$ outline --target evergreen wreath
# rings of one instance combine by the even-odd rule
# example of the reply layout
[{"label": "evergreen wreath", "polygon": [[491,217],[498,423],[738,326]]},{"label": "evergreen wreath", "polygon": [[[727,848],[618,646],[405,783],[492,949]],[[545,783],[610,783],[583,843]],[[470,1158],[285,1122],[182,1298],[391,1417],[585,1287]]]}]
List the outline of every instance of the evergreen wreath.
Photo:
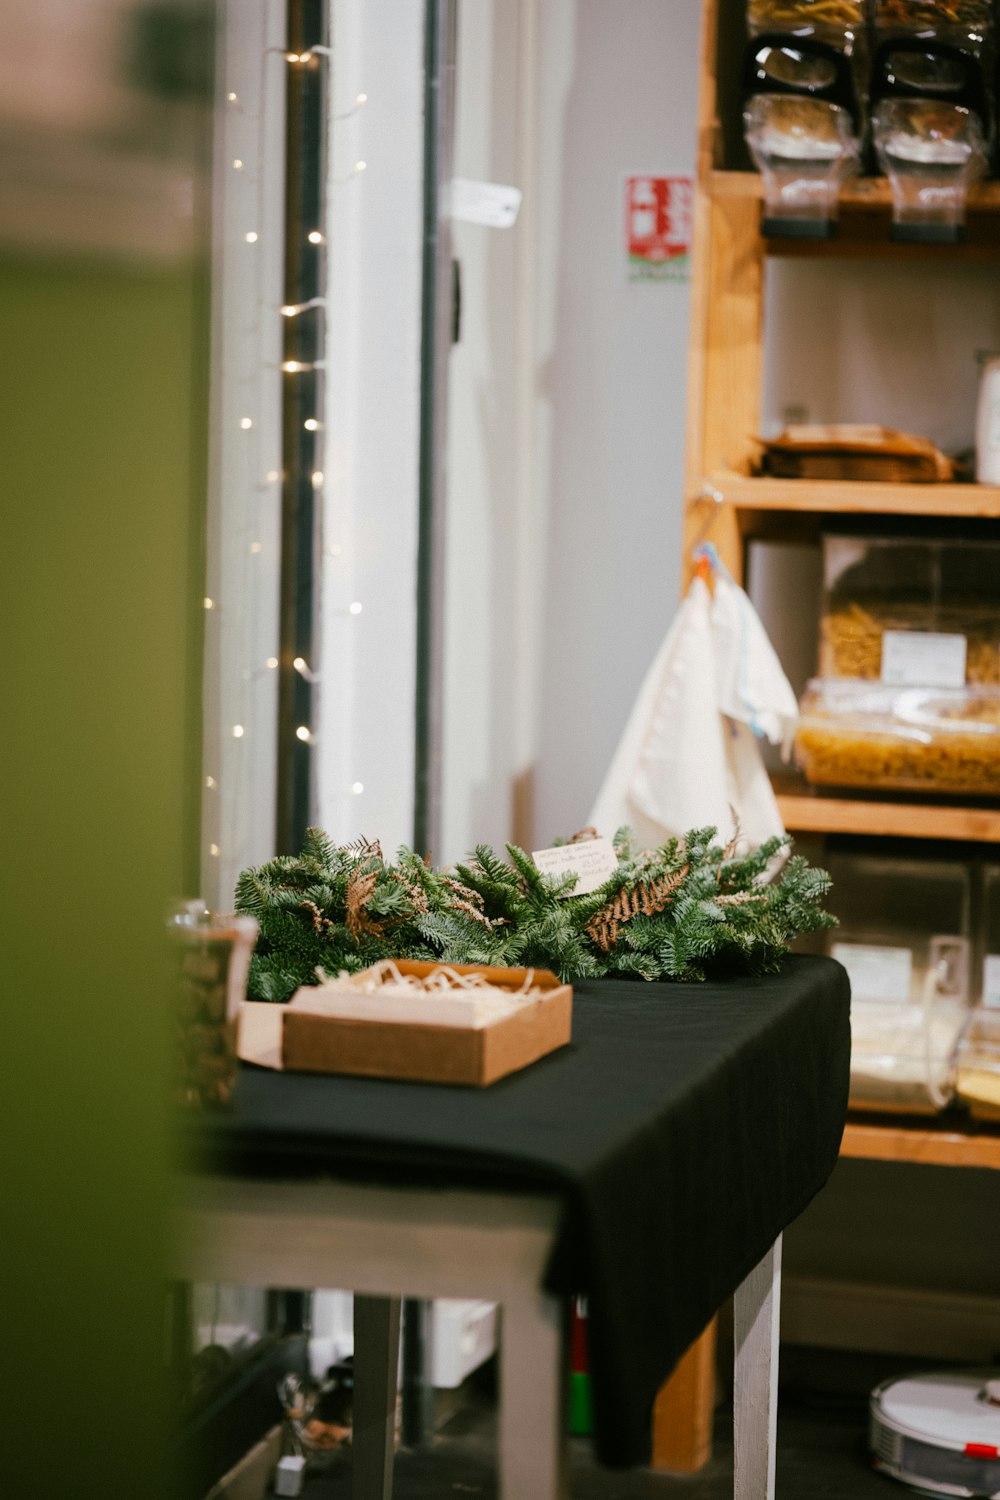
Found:
[{"label": "evergreen wreath", "polygon": [[251,965],[248,990],[251,999],[285,1002],[299,986],[317,983],[317,972],[354,972],[385,958],[548,968],[565,981],[604,976],[683,981],[775,972],[794,937],[836,924],[820,903],[830,886],[829,876],[799,856],[788,857],[775,880],[764,879],[771,861],[791,847],[790,838],[771,838],[749,855],[737,855],[737,834],[723,847],[709,826],[651,849],[637,849],[631,830],[622,827],[614,838],[618,869],[597,891],[573,896],[577,875],[546,876],[517,845],[506,844],[507,859],[482,843],[466,863],[437,870],[404,845],[389,863],[376,840],[338,846],[321,830],[309,829],[300,856],[281,856],[239,875],[235,910],[256,917],[261,933]]}]

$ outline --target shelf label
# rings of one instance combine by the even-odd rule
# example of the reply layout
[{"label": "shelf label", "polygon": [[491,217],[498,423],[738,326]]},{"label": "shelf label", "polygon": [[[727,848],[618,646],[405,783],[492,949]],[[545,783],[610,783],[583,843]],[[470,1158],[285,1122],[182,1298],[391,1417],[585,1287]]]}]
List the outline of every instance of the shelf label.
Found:
[{"label": "shelf label", "polygon": [[851,985],[852,1001],[877,1001],[893,1003],[906,1003],[910,1002],[913,955],[911,949],[905,948],[837,942],[831,946],[831,956],[843,965],[847,971]]},{"label": "shelf label", "polygon": [[570,895],[588,894],[599,888],[617,870],[618,862],[612,841],[606,838],[596,838],[532,852],[532,857],[539,870],[546,874],[558,877],[570,873],[578,874],[578,882]]},{"label": "shelf label", "polygon": [[984,959],[983,967],[981,1004],[985,1007],[1000,1008],[1000,954],[987,954]]},{"label": "shelf label", "polygon": [[967,642],[965,635],[928,632],[895,631],[886,630],[882,637],[881,679],[884,683],[898,686],[959,687],[965,685]]},{"label": "shelf label", "polygon": [[509,228],[515,223],[521,203],[522,195],[521,190],[513,186],[461,178],[453,178],[450,185],[450,215],[454,219],[495,228]]}]

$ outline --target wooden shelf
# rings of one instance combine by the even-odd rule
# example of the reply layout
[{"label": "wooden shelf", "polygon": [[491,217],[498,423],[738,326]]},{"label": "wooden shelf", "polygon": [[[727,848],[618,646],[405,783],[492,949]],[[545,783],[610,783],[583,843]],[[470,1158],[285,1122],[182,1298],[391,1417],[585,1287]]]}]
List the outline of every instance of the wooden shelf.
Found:
[{"label": "wooden shelf", "polygon": [[[970,190],[965,218],[964,238],[958,243],[944,244],[892,241],[890,234],[892,199],[889,183],[882,177],[863,177],[850,180],[840,190],[837,234],[831,239],[809,239],[770,237],[761,243],[768,256],[830,259],[845,258],[888,259],[896,261],[923,260],[991,261],[1000,255],[1000,237],[997,233],[997,218],[1000,213],[1000,180],[990,180]],[[701,182],[709,200],[722,208],[743,205],[757,217],[763,197],[763,181],[757,172],[709,170]]]},{"label": "wooden shelf", "polygon": [[751,477],[721,470],[710,475],[710,484],[738,511],[779,511],[871,515],[903,515],[957,518],[1000,518],[1000,487],[973,483],[874,483],[840,480],[779,479],[767,476]]},{"label": "wooden shelf", "polygon": [[[892,203],[891,189],[887,178],[876,176],[851,178],[842,186],[839,197],[841,208],[851,211],[878,210],[890,210]],[[755,171],[738,171],[714,170],[707,175],[707,190],[713,198],[739,198],[759,200],[763,198],[763,185],[761,175]],[[992,179],[973,186],[968,197],[968,210],[971,214],[1000,213],[1000,180]]]},{"label": "wooden shelf", "polygon": [[1000,841],[1000,808],[882,801],[852,798],[849,792],[841,796],[777,791],[777,802],[785,827],[792,833],[801,832],[937,839],[978,842]]},{"label": "wooden shelf", "polygon": [[869,1117],[849,1118],[844,1133],[840,1153],[841,1157],[932,1165],[971,1167],[1000,1170],[1000,1130],[990,1130],[973,1122],[959,1130],[951,1123],[943,1126],[936,1120],[926,1124],[900,1120],[874,1123]]}]

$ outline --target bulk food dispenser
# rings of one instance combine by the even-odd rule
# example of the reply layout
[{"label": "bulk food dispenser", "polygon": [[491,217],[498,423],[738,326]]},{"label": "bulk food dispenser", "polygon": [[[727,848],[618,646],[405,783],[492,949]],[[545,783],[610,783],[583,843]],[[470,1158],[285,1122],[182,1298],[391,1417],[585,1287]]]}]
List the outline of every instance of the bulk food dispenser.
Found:
[{"label": "bulk food dispenser", "polygon": [[881,169],[889,179],[893,200],[893,240],[949,243],[962,239],[967,189],[985,171],[992,133],[994,41],[990,0],[875,0],[871,101],[873,141]]},{"label": "bulk food dispenser", "polygon": [[747,17],[749,37],[743,69],[744,133],[754,162],[763,177],[765,206],[762,230],[768,236],[828,238],[835,234],[840,182],[858,170],[864,125],[864,89],[866,44],[864,0],[748,0]]},{"label": "bulk food dispenser", "polygon": [[970,879],[966,865],[955,861],[883,857],[831,850],[825,859],[833,881],[832,903],[840,925],[827,937],[828,952],[846,967],[851,981],[852,1044],[850,1102],[853,1108],[910,1113],[934,1113],[950,1104],[955,1091],[956,1051],[969,1015]]}]

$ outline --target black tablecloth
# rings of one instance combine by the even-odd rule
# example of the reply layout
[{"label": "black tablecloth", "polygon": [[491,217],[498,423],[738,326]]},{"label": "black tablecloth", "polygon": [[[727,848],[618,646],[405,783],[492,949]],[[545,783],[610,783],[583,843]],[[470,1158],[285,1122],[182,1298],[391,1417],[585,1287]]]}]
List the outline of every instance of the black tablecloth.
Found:
[{"label": "black tablecloth", "polygon": [[566,1206],[546,1281],[550,1291],[588,1295],[597,1455],[608,1465],[623,1466],[649,1461],[651,1407],[659,1386],[707,1321],[825,1182],[837,1158],[847,1102],[850,1045],[848,983],[844,969],[829,959],[791,957],[778,976],[695,986],[600,980],[575,986],[572,1045],[486,1090],[242,1069],[232,1113],[191,1121],[186,1139],[197,1165],[243,1174],[360,1175],[367,1179],[558,1192]]}]

